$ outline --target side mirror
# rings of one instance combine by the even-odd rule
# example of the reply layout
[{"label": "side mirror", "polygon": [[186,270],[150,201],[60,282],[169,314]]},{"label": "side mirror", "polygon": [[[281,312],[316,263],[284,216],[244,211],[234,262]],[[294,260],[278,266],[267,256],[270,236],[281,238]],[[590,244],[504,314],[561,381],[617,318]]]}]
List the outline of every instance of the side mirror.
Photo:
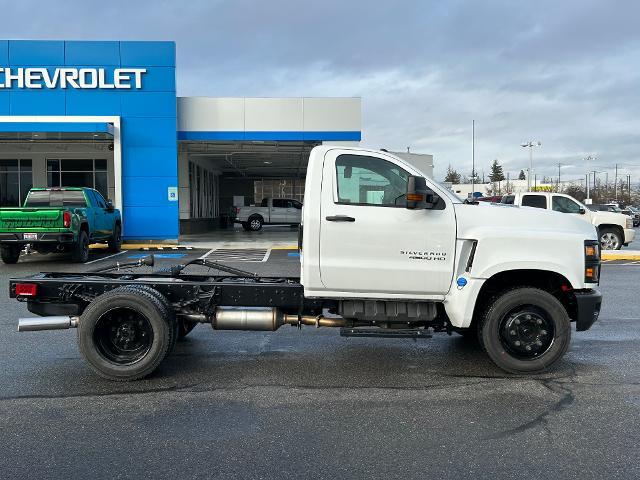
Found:
[{"label": "side mirror", "polygon": [[582,207],[580,207],[579,212],[579,214],[584,215],[586,212],[586,210]]},{"label": "side mirror", "polygon": [[108,199],[106,203],[106,210],[111,212],[115,210],[115,208],[113,204],[112,200]]},{"label": "side mirror", "polygon": [[409,176],[407,182],[406,205],[406,209],[432,209],[434,206],[438,198],[436,194],[427,186],[426,179],[422,177],[413,176]]}]

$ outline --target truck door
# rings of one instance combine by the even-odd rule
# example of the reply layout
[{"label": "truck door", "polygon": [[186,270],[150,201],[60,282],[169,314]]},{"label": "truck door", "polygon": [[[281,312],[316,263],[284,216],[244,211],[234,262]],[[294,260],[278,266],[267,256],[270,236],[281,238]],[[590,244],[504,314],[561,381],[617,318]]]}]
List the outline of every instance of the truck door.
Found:
[{"label": "truck door", "polygon": [[456,238],[456,225],[453,206],[448,199],[442,199],[444,208],[429,210],[410,210],[406,208],[406,191],[409,172],[391,157],[368,152],[359,154],[352,151],[335,149],[328,151],[325,157],[321,197],[320,240],[320,274],[322,283],[327,290],[344,292],[353,296],[371,293],[388,294],[392,298],[410,298],[416,295],[442,295],[448,291],[452,280]]},{"label": "truck door", "polygon": [[112,228],[111,216],[107,211],[106,201],[103,198],[97,191],[91,190],[86,190],[89,197],[94,208],[92,209],[94,217],[94,234],[93,238],[98,238],[102,239],[109,236]]},{"label": "truck door", "polygon": [[[580,218],[581,216],[584,220],[584,215],[587,215],[586,209],[572,199],[568,197],[560,195],[553,195],[552,200],[552,209],[559,212],[563,213],[567,213]],[[590,217],[586,217],[587,219]]]},{"label": "truck door", "polygon": [[271,223],[287,223],[287,200],[283,199],[272,199],[272,204],[269,211]]}]

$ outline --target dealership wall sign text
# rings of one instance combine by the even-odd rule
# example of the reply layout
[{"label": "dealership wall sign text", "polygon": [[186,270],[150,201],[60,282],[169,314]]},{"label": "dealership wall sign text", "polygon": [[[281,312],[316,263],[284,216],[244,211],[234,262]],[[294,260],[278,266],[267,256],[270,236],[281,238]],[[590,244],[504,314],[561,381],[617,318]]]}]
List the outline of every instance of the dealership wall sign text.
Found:
[{"label": "dealership wall sign text", "polygon": [[142,76],[147,72],[147,68],[117,68],[113,70],[112,79],[105,68],[57,68],[53,69],[39,68],[18,68],[0,67],[0,89],[16,88],[21,89],[53,89],[58,88],[65,89],[69,88],[78,89],[142,89]]}]

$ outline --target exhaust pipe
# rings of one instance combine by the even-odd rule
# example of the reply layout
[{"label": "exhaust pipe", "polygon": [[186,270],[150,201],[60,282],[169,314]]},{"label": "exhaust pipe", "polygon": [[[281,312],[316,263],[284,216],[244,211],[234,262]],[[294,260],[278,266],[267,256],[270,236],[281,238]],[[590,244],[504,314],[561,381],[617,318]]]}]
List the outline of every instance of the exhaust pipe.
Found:
[{"label": "exhaust pipe", "polygon": [[18,325],[18,332],[32,331],[53,330],[75,328],[78,326],[79,316],[46,316],[44,317],[19,318]]},{"label": "exhaust pipe", "polygon": [[211,321],[213,328],[217,330],[248,330],[275,331],[281,326],[286,324],[295,326],[304,325],[308,325],[318,327],[340,327],[349,326],[353,323],[343,318],[327,318],[322,316],[296,315],[285,314],[277,308],[265,307],[218,307]]}]

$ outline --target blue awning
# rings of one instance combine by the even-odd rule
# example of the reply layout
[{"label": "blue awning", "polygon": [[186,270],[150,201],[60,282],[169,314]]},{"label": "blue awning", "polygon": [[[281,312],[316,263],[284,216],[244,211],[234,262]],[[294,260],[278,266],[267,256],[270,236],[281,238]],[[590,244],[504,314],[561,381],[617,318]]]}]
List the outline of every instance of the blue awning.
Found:
[{"label": "blue awning", "polygon": [[0,140],[49,139],[65,140],[78,139],[113,139],[114,127],[112,123],[106,122],[0,122]]}]

